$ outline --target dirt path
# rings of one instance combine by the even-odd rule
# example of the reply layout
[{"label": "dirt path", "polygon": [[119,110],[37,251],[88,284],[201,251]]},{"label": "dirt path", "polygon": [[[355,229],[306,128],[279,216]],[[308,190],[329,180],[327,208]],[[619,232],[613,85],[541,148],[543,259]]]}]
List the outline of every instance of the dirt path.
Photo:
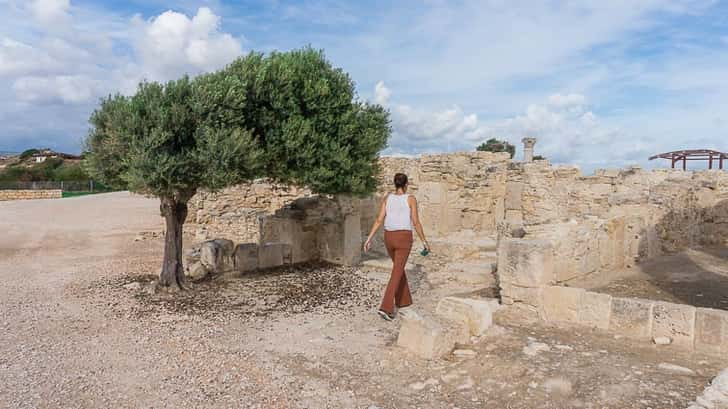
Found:
[{"label": "dirt path", "polygon": [[[156,201],[119,193],[72,199],[0,203],[0,296],[0,407],[16,408],[137,407],[358,408],[684,408],[726,362],[647,345],[637,345],[602,333],[577,329],[563,331],[528,321],[515,310],[499,313],[495,329],[469,347],[475,356],[424,362],[394,346],[398,324],[381,321],[373,312],[385,277],[349,268],[311,265],[233,279],[218,279],[196,285],[193,291],[177,297],[124,288],[127,283],[149,280],[157,273],[163,241],[150,235],[138,241],[140,232],[159,232],[162,226]],[[412,280],[417,283],[416,303],[434,304],[426,268]],[[680,376],[657,369],[662,361],[692,368],[696,375]],[[524,353],[524,347],[543,344],[535,354]]]}]

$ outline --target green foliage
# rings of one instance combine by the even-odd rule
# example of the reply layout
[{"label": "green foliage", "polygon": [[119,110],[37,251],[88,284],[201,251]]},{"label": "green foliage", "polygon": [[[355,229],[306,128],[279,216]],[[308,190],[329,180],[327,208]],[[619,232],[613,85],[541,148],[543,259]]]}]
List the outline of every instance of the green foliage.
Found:
[{"label": "green foliage", "polygon": [[368,193],[375,189],[376,157],[385,146],[390,130],[388,114],[382,107],[357,101],[353,82],[345,72],[332,67],[320,51],[306,48],[301,50],[267,55],[252,53],[237,60],[223,70],[191,79],[186,77],[163,84],[141,83],[135,96],[127,97],[116,95],[105,99],[90,118],[92,129],[86,141],[85,166],[91,176],[112,186],[164,197],[186,199],[199,188],[216,189],[262,176],[270,177],[281,182],[307,186],[320,193]]},{"label": "green foliage", "polygon": [[19,159],[22,160],[24,160],[29,158],[36,154],[41,152],[37,149],[29,149],[24,151],[19,155]]},{"label": "green foliage", "polygon": [[27,165],[20,164],[12,165],[0,171],[0,181],[5,182],[14,182],[18,181],[22,182],[45,181],[89,181],[89,177],[84,171],[79,163],[67,162],[60,158],[48,158],[44,162]]},{"label": "green foliage", "polygon": [[540,155],[535,155],[533,158],[533,160],[546,160],[546,158],[544,156]]},{"label": "green foliage", "polygon": [[511,159],[515,154],[515,146],[504,140],[499,140],[495,138],[492,138],[483,143],[476,148],[477,151],[498,152],[509,152]]}]

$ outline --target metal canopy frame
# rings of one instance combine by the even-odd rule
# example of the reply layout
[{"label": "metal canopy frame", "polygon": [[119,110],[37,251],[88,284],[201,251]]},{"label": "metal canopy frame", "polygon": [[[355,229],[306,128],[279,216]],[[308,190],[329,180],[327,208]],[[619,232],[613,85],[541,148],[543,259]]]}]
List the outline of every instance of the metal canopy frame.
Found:
[{"label": "metal canopy frame", "polygon": [[697,150],[683,150],[670,152],[659,154],[649,157],[649,160],[654,160],[659,158],[671,160],[671,166],[674,170],[676,163],[682,161],[682,169],[686,171],[686,165],[687,161],[708,161],[708,169],[713,169],[713,164],[714,160],[718,161],[719,169],[723,169],[724,160],[728,160],[728,153],[713,150],[703,149],[699,149]]}]

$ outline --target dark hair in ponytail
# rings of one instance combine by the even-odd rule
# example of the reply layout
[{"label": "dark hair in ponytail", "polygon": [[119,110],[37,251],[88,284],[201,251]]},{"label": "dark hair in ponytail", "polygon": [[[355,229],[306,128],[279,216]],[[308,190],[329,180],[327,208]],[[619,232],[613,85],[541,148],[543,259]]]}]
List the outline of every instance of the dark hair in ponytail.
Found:
[{"label": "dark hair in ponytail", "polygon": [[396,188],[403,188],[407,185],[408,181],[408,179],[406,175],[402,173],[396,173],[394,177],[394,184]]}]

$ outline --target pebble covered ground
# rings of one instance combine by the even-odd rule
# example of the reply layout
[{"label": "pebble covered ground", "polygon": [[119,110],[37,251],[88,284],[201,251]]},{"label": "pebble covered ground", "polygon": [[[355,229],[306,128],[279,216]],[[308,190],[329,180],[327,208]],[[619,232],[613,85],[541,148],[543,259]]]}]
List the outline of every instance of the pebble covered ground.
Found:
[{"label": "pebble covered ground", "polygon": [[[641,344],[583,328],[555,328],[531,321],[521,310],[510,308],[497,313],[495,327],[445,359],[428,362],[415,358],[395,345],[399,322],[387,323],[374,314],[387,274],[346,267],[316,264],[273,270],[239,278],[215,278],[193,285],[186,293],[170,294],[149,291],[147,284],[155,278],[162,251],[161,237],[150,233],[135,241],[140,232],[157,231],[160,226],[154,201],[116,194],[109,196],[54,201],[52,212],[46,208],[51,202],[23,206],[0,204],[0,229],[7,232],[0,240],[0,376],[0,408],[76,408],[99,407],[138,408],[425,408],[685,408],[728,362],[711,357],[683,353],[669,346]],[[432,287],[427,260],[416,260],[420,265],[412,276],[416,306],[431,307],[440,291]]]}]

